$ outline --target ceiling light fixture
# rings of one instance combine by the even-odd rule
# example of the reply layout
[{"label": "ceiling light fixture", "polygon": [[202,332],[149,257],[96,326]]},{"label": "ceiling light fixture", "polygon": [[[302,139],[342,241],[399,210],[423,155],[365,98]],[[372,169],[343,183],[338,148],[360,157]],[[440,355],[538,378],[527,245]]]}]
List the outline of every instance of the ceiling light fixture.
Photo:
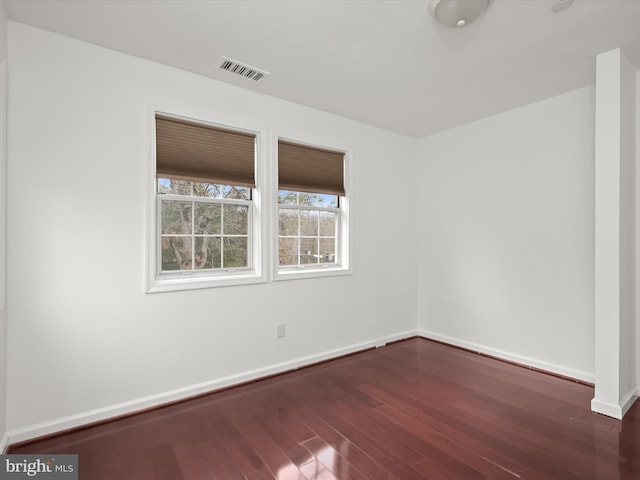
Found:
[{"label": "ceiling light fixture", "polygon": [[488,7],[491,0],[433,0],[429,5],[429,10],[431,14],[438,22],[447,27],[454,28],[459,28],[470,24],[482,15]]}]

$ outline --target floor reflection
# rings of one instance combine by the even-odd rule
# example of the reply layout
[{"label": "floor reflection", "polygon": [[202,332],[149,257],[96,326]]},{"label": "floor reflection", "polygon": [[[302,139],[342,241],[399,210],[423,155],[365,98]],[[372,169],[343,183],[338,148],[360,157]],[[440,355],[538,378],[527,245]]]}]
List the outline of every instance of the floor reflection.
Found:
[{"label": "floor reflection", "polygon": [[322,440],[318,436],[301,443],[310,453],[309,457],[298,466],[292,463],[283,467],[278,471],[277,480],[336,480],[348,478],[349,470],[349,463],[346,459],[348,458],[349,440],[344,439],[337,450],[332,446],[327,444]]}]

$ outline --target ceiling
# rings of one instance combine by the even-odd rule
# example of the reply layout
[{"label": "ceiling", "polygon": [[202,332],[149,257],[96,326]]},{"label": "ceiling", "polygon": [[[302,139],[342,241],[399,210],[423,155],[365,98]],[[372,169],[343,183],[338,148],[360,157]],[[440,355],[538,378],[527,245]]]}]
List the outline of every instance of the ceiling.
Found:
[{"label": "ceiling", "polygon": [[[640,65],[640,0],[576,0],[568,10],[555,14],[550,7],[558,0],[494,0],[480,20],[457,30],[436,25],[428,12],[428,1],[331,1],[297,0],[219,1],[11,0],[4,2],[8,18],[116,50],[158,62],[410,136],[420,137],[591,84],[595,81],[595,55],[621,46],[635,65]],[[222,55],[266,70],[271,74],[266,80],[255,82],[215,68]]]}]

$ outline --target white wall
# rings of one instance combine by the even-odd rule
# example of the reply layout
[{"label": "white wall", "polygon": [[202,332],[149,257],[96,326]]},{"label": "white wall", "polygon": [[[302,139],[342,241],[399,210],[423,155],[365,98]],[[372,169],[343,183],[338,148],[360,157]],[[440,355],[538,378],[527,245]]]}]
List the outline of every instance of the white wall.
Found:
[{"label": "white wall", "polygon": [[0,1],[0,134],[0,453],[4,452],[7,440],[6,434],[7,374],[6,361],[7,357],[6,320],[6,228],[6,206],[5,183],[6,161],[6,88],[4,72],[6,68],[7,48],[7,25],[4,4]]},{"label": "white wall", "polygon": [[420,183],[420,233],[419,328],[425,335],[581,379],[593,380],[594,360],[594,87],[587,87],[453,129],[421,140]]},{"label": "white wall", "polygon": [[7,19],[5,9],[4,1],[0,1],[0,59],[5,60],[7,57]]},{"label": "white wall", "polygon": [[[397,248],[398,230],[408,239],[418,236],[408,213],[398,214],[397,198],[389,198],[384,187],[402,182],[408,205],[416,199],[413,180],[416,140],[376,129],[362,124],[9,21],[10,105],[8,171],[8,273],[11,280],[8,287],[8,427],[15,441],[271,371],[367,346],[415,331],[417,266],[411,248]],[[300,132],[352,146],[354,157],[355,274],[351,276],[148,295],[143,293],[146,138],[145,115],[149,102],[276,129],[281,134]],[[275,341],[274,322],[287,321],[287,338]],[[409,181],[395,172],[399,168],[410,170]]]},{"label": "white wall", "polygon": [[[636,117],[635,129],[636,137],[636,161],[635,178],[636,194],[635,203],[636,217],[635,226],[636,230],[635,234],[636,246],[636,276],[635,280],[636,290],[638,285],[640,285],[640,263],[638,260],[638,252],[640,252],[640,220],[637,215],[640,215],[640,196],[638,193],[638,185],[640,185],[640,168],[637,167],[640,165],[640,127],[640,97],[640,70],[636,74],[636,107],[635,111]],[[640,396],[640,310],[638,307],[638,297],[636,293],[636,305],[635,314],[636,318],[635,331],[635,362],[636,384],[636,394]]]}]

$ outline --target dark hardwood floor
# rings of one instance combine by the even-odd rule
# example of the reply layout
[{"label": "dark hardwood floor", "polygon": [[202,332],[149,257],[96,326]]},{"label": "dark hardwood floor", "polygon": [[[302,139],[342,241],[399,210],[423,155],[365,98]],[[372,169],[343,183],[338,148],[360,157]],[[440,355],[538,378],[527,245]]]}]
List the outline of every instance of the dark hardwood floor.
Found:
[{"label": "dark hardwood floor", "polygon": [[635,404],[622,422],[589,411],[594,388],[422,339],[414,339],[123,419],[10,449],[10,453],[79,453],[81,479],[107,480],[184,479],[253,480],[324,479],[436,479],[441,480],[490,479],[494,480],[535,479],[571,480],[576,479],[640,479],[640,401]]}]

